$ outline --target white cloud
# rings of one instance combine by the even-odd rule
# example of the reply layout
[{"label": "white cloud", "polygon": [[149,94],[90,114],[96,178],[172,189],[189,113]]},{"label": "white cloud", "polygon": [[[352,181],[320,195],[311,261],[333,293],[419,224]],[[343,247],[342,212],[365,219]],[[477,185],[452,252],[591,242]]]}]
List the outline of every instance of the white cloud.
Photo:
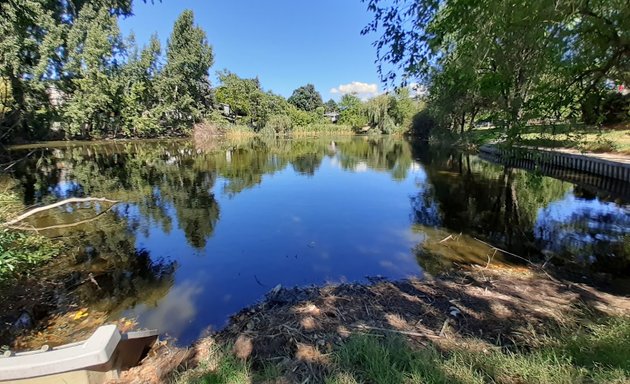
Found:
[{"label": "white cloud", "polygon": [[375,96],[379,94],[378,85],[374,83],[371,84],[360,82],[355,81],[347,84],[342,84],[337,87],[330,90],[330,93],[343,95],[348,94],[353,94],[363,99]]}]

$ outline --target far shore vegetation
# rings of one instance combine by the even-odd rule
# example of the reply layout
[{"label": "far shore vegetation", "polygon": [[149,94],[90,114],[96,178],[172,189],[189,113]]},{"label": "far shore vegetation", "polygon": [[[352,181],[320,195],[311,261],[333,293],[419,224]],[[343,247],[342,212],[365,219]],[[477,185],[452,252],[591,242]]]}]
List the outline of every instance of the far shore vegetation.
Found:
[{"label": "far shore vegetation", "polygon": [[2,4],[1,34],[12,38],[0,41],[4,59],[0,63],[0,143],[58,140],[181,137],[249,136],[254,134],[310,136],[336,134],[408,134],[416,140],[430,140],[436,144],[468,147],[491,141],[528,145],[576,147],[586,151],[628,152],[628,124],[630,110],[628,44],[629,7],[622,1],[570,1],[558,7],[547,1],[505,3],[497,0],[482,1],[471,14],[465,4],[452,4],[444,8],[423,0],[403,0],[391,6],[379,0],[364,2],[376,18],[362,33],[377,33],[378,61],[386,92],[367,101],[350,94],[325,102],[312,83],[298,87],[288,99],[267,90],[258,78],[243,78],[227,69],[213,70],[214,52],[204,30],[196,24],[192,10],[186,10],[177,18],[164,47],[156,35],[141,47],[133,35],[123,37],[118,26],[119,18],[132,16],[134,4],[126,1],[71,3],[56,1],[46,6],[37,1]]}]

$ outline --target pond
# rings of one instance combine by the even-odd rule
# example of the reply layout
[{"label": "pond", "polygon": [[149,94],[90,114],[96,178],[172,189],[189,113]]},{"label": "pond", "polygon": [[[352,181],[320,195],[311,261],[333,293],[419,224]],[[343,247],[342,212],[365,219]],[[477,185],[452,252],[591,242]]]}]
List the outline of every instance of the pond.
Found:
[{"label": "pond", "polygon": [[188,141],[121,142],[116,143],[47,145],[15,151],[33,151],[32,155],[13,169],[12,176],[25,204],[48,203],[72,196],[108,197],[119,204],[82,204],[49,211],[33,218],[28,224],[41,228],[87,221],[81,225],[43,230],[43,234],[63,240],[67,244],[65,256],[46,267],[67,281],[79,282],[75,291],[88,311],[103,313],[106,321],[131,318],[142,327],[156,328],[186,345],[209,329],[220,329],[235,312],[259,300],[276,285],[295,286],[365,280],[377,276],[395,279],[437,274],[459,264],[501,262],[492,245],[531,260],[547,259],[563,268],[583,273],[595,272],[624,277],[630,273],[630,205],[618,197],[592,193],[579,186],[526,171],[512,169],[453,151],[438,151],[389,137],[351,137],[330,139],[249,139],[203,143]]}]

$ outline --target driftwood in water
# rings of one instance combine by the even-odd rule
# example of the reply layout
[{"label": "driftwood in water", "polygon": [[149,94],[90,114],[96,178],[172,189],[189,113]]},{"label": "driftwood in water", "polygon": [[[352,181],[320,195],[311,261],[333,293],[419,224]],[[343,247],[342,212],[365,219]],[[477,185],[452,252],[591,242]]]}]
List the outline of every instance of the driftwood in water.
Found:
[{"label": "driftwood in water", "polygon": [[[78,198],[74,197],[59,201],[55,203],[35,208],[24,213],[20,215],[13,219],[1,224],[2,226],[7,227],[11,227],[18,223],[35,214],[58,207],[64,205],[73,203],[96,202],[103,202],[115,204],[119,203],[119,201],[108,199],[103,197],[99,198]],[[21,227],[20,227],[20,229],[26,229]],[[101,215],[99,214],[97,217]]]}]

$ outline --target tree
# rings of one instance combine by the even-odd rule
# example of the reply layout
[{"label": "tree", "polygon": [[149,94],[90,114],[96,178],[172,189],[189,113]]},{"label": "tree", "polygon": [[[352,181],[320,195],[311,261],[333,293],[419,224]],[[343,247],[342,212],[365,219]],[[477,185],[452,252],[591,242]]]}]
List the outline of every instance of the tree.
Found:
[{"label": "tree", "polygon": [[11,88],[9,81],[3,78],[0,78],[0,121],[5,119],[4,117],[11,112],[14,107],[14,101]]},{"label": "tree", "polygon": [[315,111],[319,107],[323,106],[322,98],[319,92],[317,92],[313,84],[308,84],[303,86],[302,86],[293,91],[292,95],[288,98],[288,102],[292,104],[296,107],[304,111],[311,112]]},{"label": "tree", "polygon": [[337,104],[332,98],[325,103],[325,108],[326,112],[338,112],[339,109]]},{"label": "tree", "polygon": [[131,41],[128,47],[131,51],[128,61],[122,71],[122,106],[121,117],[123,134],[127,136],[152,136],[161,131],[157,109],[159,101],[155,87],[155,80],[159,75],[160,71],[159,62],[161,51],[161,45],[155,33],[151,38],[149,43],[139,54],[135,41]]},{"label": "tree", "polygon": [[260,87],[260,82],[257,78],[249,79],[241,78],[235,74],[225,70],[218,74],[220,85],[215,92],[216,102],[229,105],[231,112],[237,116],[237,118],[243,119],[249,124],[257,128],[261,128],[264,124],[268,112],[269,106],[266,99],[275,97],[274,96],[265,94]]},{"label": "tree", "polygon": [[51,1],[29,0],[9,0],[0,3],[0,36],[0,78],[7,81],[12,92],[12,109],[0,117],[0,140],[16,135],[28,138],[41,135],[40,129],[47,129],[55,113],[47,92],[52,81],[56,86],[56,90],[64,91],[68,79],[72,74],[65,73],[63,69],[68,58],[68,36],[84,7],[88,6],[95,10],[105,9],[113,16],[122,16],[131,14],[131,0],[112,0],[96,2],[55,0]]},{"label": "tree", "polygon": [[528,119],[576,105],[575,101],[600,86],[605,78],[627,79],[630,63],[627,59],[630,48],[627,37],[630,9],[624,2],[617,0],[571,0],[558,3],[541,0],[523,2],[519,0],[485,0],[472,7],[466,1],[441,2],[426,0],[394,0],[392,4],[386,4],[381,0],[367,0],[369,9],[375,14],[374,19],[362,32],[382,32],[376,43],[379,60],[379,71],[384,81],[396,82],[397,72],[402,72],[405,79],[418,78],[432,84],[432,92],[440,92],[442,101],[449,101],[456,74],[461,71],[468,72],[463,79],[463,89],[456,99],[462,120],[474,116],[481,96],[484,105],[504,129],[509,142],[516,140]]},{"label": "tree", "polygon": [[68,61],[64,69],[66,73],[71,74],[71,85],[72,95],[64,107],[63,115],[67,120],[68,134],[72,136],[93,137],[115,132],[119,124],[119,104],[117,97],[119,85],[118,81],[117,51],[122,49],[122,42],[119,31],[116,17],[111,15],[107,8],[96,9],[88,5],[82,9],[68,36]]},{"label": "tree", "polygon": [[340,123],[349,125],[355,128],[362,128],[368,124],[367,118],[366,118],[362,101],[357,96],[346,94],[341,99],[338,105],[340,110]]},{"label": "tree", "polygon": [[163,117],[171,130],[176,132],[183,126],[190,126],[195,122],[200,120],[210,104],[210,85],[208,77],[208,72],[214,61],[212,48],[208,43],[205,32],[194,24],[194,13],[190,10],[185,10],[176,21],[171,35],[168,40],[166,54],[167,60],[158,82],[161,108],[163,112]]}]

